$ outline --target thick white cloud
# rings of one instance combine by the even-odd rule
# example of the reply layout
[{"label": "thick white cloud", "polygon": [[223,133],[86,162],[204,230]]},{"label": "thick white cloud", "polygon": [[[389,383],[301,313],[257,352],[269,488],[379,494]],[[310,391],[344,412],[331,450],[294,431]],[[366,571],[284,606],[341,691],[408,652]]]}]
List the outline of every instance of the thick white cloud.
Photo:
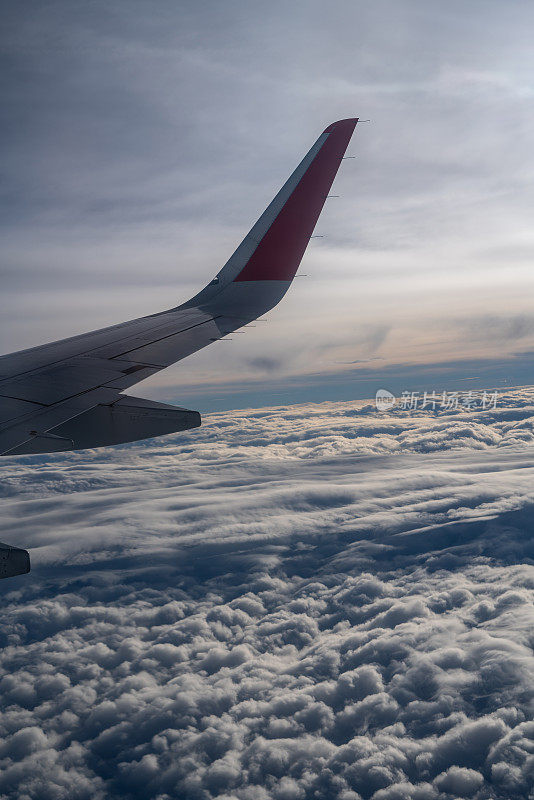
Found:
[{"label": "thick white cloud", "polygon": [[0,654],[0,796],[8,798],[221,798],[378,800],[472,798],[525,798],[534,779],[533,662],[532,656],[534,412],[529,391],[504,395],[495,411],[462,414],[378,413],[370,405],[324,404],[212,415],[198,431],[113,450],[3,460],[0,469],[3,510],[1,539],[32,549],[32,574],[3,582],[2,650]]}]

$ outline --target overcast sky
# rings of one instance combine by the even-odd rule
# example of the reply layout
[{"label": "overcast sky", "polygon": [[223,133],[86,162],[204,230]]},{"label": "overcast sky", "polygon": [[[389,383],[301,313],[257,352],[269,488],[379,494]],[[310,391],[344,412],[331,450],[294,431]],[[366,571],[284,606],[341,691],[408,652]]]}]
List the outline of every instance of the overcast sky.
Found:
[{"label": "overcast sky", "polygon": [[312,241],[301,270],[304,274],[267,322],[211,347],[152,379],[138,392],[146,396],[197,400],[200,409],[276,401],[285,390],[284,401],[370,395],[388,374],[412,384],[436,364],[446,365],[442,382],[480,375],[481,365],[492,369],[492,382],[526,383],[532,370],[534,345],[532,208],[534,199],[534,62],[531,37],[534,12],[531,2],[342,1],[246,2],[23,2],[5,3],[2,28],[2,238],[1,351],[7,352],[166,308],[188,298],[216,273],[323,128],[334,119],[355,115],[373,120],[357,128],[349,151],[359,158],[344,162],[335,189],[316,230],[327,238]]}]

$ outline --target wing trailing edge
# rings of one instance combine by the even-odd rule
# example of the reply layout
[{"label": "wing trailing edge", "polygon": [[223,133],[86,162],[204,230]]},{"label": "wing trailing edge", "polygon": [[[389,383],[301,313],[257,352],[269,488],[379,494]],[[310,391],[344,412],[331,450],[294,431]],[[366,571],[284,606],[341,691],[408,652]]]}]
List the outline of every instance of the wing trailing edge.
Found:
[{"label": "wing trailing edge", "polygon": [[114,403],[96,405],[45,433],[35,432],[31,439],[10,451],[10,455],[26,455],[47,452],[57,452],[98,447],[112,446],[178,432],[201,426],[201,418],[198,412],[170,405],[122,394]]}]

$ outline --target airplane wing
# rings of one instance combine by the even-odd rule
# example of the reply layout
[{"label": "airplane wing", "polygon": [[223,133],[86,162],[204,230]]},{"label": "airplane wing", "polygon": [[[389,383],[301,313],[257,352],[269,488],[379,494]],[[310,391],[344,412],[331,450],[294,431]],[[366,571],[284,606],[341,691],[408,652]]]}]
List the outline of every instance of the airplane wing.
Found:
[{"label": "airplane wing", "polygon": [[276,305],[286,292],[297,270],[358,119],[346,119],[334,123],[326,128],[216,277],[191,300],[175,308],[103,329],[0,357],[0,455],[17,455],[61,451],[118,444],[196,427],[201,423],[197,412],[125,395],[124,391],[139,382],[255,319]]},{"label": "airplane wing", "polygon": [[[358,120],[354,118],[335,122],[326,128],[216,277],[190,301],[169,310],[99,330],[0,357],[0,455],[25,455],[113,445],[198,427],[201,423],[198,412],[134,397],[123,393],[133,385],[243,326],[275,306],[285,294],[295,275]],[[0,543],[0,579],[30,571],[29,553],[25,550]]]}]

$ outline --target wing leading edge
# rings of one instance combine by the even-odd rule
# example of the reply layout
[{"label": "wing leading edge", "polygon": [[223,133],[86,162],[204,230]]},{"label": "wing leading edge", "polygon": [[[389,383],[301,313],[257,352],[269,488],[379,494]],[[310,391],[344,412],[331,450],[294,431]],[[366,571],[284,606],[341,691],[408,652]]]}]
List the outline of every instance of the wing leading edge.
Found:
[{"label": "wing leading edge", "polygon": [[0,455],[18,455],[104,446],[182,430],[200,425],[199,413],[124,395],[124,390],[255,319],[276,305],[284,295],[295,275],[357,122],[356,118],[337,121],[326,128],[216,277],[189,302],[163,312],[60,341],[0,357]]}]

